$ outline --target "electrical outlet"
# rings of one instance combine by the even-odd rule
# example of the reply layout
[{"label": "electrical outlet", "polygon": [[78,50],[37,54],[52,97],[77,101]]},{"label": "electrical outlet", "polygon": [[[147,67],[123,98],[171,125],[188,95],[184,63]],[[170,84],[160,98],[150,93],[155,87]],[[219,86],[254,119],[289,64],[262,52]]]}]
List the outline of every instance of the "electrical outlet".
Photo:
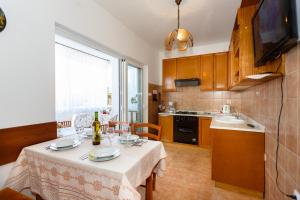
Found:
[{"label": "electrical outlet", "polygon": [[294,190],[294,195],[296,196],[296,200],[300,200],[300,193],[296,190]]}]

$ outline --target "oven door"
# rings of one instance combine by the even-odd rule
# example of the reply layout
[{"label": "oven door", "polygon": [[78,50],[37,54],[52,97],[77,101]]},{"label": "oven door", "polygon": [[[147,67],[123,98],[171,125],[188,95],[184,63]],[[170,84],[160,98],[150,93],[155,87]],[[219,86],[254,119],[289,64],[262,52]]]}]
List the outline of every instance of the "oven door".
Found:
[{"label": "oven door", "polygon": [[195,117],[184,118],[180,116],[175,116],[174,121],[174,142],[178,142],[183,143],[198,145],[198,119],[199,118]]}]

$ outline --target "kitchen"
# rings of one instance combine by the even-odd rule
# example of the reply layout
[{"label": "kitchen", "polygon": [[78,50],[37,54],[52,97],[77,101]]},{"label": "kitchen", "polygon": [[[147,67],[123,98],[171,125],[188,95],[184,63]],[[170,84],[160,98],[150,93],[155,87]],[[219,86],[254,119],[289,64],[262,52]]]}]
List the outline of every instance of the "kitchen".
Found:
[{"label": "kitchen", "polygon": [[300,3],[296,0],[229,0],[225,1],[211,0],[142,0],[120,1],[96,0],[30,0],[24,1],[0,0],[0,53],[1,57],[0,78],[0,142],[0,199],[12,199],[11,195],[19,199],[57,200],[62,199],[108,199],[157,200],[161,199],[188,200],[268,200],[299,199],[300,181],[300,49],[299,41],[300,25]]},{"label": "kitchen", "polygon": [[[264,137],[270,133],[282,135],[281,130],[274,128],[281,126],[283,105],[280,90],[283,80],[282,76],[291,64],[289,54],[280,56],[261,67],[254,67],[257,60],[252,53],[254,47],[252,43],[255,38],[251,31],[248,31],[248,27],[252,27],[253,19],[255,15],[255,7],[248,6],[239,8],[235,25],[232,31],[231,40],[228,52],[215,52],[190,56],[176,57],[165,54],[162,60],[162,75],[161,100],[162,108],[158,114],[159,122],[162,126],[162,141],[170,143],[179,143],[190,144],[204,148],[212,149],[211,172],[211,177],[215,182],[215,186],[245,193],[262,198],[266,189],[265,176],[273,176],[277,186],[278,172],[275,176],[268,172],[268,168],[274,168],[271,164],[277,167],[278,154],[278,146],[273,142],[270,148],[269,138]],[[271,113],[273,122],[265,121],[265,113]],[[276,107],[273,100],[268,107],[266,100],[269,96],[276,99]],[[268,157],[275,147],[276,153]],[[281,197],[288,193],[282,193],[277,195]],[[287,80],[289,86],[292,82]],[[273,105],[276,112],[271,109]],[[288,192],[293,193],[293,188]],[[272,86],[275,82],[277,87]]]},{"label": "kitchen", "polygon": [[[166,72],[170,66],[170,62],[174,64],[172,67],[176,66],[176,77],[173,82],[173,86],[165,86],[162,90],[162,102],[166,102],[165,111],[159,113],[159,121],[162,126],[162,141],[196,145],[202,148],[212,148],[212,179],[216,181],[216,185],[227,189],[233,187],[238,191],[241,191],[261,197],[263,196],[264,188],[264,152],[265,144],[264,137],[265,127],[257,122],[241,113],[241,96],[240,92],[234,91],[227,91],[227,76],[217,77],[219,73],[213,73],[210,75],[204,71],[207,62],[203,62],[207,57],[211,58],[211,66],[217,72],[218,66],[223,69],[227,67],[227,53],[220,53],[209,55],[188,57],[171,60],[163,60],[163,68],[164,80],[168,83],[167,79],[170,79]],[[200,71],[200,76],[196,77],[199,73],[196,72]],[[218,60],[218,56],[224,57]],[[258,147],[253,150],[253,146]]]}]

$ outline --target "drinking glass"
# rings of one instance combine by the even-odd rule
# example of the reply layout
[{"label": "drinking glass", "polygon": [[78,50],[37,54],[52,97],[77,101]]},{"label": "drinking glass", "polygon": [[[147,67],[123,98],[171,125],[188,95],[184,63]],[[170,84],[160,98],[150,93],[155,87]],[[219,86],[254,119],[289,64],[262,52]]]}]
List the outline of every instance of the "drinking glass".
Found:
[{"label": "drinking glass", "polygon": [[106,133],[110,143],[110,146],[112,146],[114,135],[115,137],[114,128],[110,127],[109,126],[106,130]]}]

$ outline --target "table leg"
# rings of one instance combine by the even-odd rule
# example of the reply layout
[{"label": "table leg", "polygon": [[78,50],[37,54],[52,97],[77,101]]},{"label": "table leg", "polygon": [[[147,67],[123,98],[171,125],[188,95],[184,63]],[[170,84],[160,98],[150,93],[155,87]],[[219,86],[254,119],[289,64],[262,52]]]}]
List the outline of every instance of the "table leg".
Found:
[{"label": "table leg", "polygon": [[34,195],[36,196],[36,200],[43,200],[41,196],[38,194]]},{"label": "table leg", "polygon": [[156,173],[153,173],[153,192],[156,188]]},{"label": "table leg", "polygon": [[146,200],[153,200],[153,191],[152,193],[153,189],[153,178],[152,173],[146,180]]}]

